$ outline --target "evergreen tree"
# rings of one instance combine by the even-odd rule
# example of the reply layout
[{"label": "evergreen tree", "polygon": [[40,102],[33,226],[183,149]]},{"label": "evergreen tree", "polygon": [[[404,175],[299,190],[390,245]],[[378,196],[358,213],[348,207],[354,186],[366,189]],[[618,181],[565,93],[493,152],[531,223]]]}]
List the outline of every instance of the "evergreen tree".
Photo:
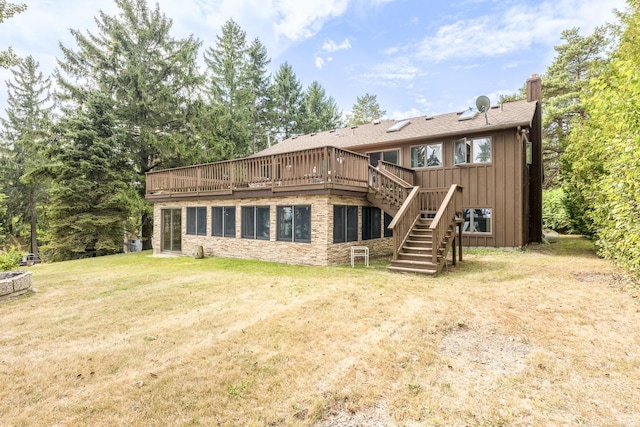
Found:
[{"label": "evergreen tree", "polygon": [[[44,154],[50,115],[49,96],[50,80],[38,71],[39,64],[30,55],[12,71],[14,81],[7,81],[8,91],[7,106],[7,119],[0,119],[2,126],[2,141],[4,155],[0,155],[0,188],[6,197],[4,203],[5,223],[10,234],[17,233],[23,224],[29,227],[29,247],[31,252],[38,255],[38,226],[41,207],[47,196],[47,185],[39,179],[30,179],[28,174],[42,166],[45,161]],[[14,230],[14,217],[18,220],[17,229]]]},{"label": "evergreen tree", "polygon": [[607,41],[604,28],[597,28],[591,36],[581,36],[577,27],[562,32],[563,43],[555,47],[557,55],[554,61],[549,67],[546,74],[542,77],[543,85],[542,89],[543,107],[543,158],[545,182],[545,187],[549,188],[557,185],[560,174],[561,164],[560,159],[566,147],[568,137],[575,122],[584,118],[584,107],[581,100],[590,79],[598,74],[603,62],[603,55],[607,46]]},{"label": "evergreen tree", "polygon": [[248,143],[250,136],[247,125],[251,120],[251,112],[248,107],[251,101],[248,72],[248,49],[246,43],[246,34],[234,20],[228,20],[221,29],[221,35],[217,36],[216,45],[207,49],[203,55],[208,68],[208,94],[212,109],[217,118],[217,136],[226,142],[227,150],[224,158],[234,158],[246,156],[249,151]]},{"label": "evergreen tree", "polygon": [[303,127],[303,134],[311,133],[334,129],[342,125],[341,120],[342,112],[337,105],[336,101],[331,97],[326,95],[324,88],[317,81],[313,81],[304,93],[302,102],[304,118]]},{"label": "evergreen tree", "polygon": [[361,97],[357,97],[356,103],[352,106],[352,113],[348,115],[348,125],[357,125],[370,123],[374,120],[382,118],[386,114],[386,110],[381,110],[377,100],[377,96],[367,93]]},{"label": "evergreen tree", "polygon": [[251,143],[251,154],[255,153],[267,147],[269,140],[269,130],[272,126],[273,116],[273,104],[271,100],[270,85],[270,78],[267,73],[266,68],[270,62],[265,46],[256,37],[250,45],[248,49],[248,59],[245,71],[247,78],[249,93],[248,104],[250,115],[248,130]]},{"label": "evergreen tree", "polygon": [[275,133],[279,140],[284,140],[295,134],[299,134],[304,133],[303,125],[302,94],[302,86],[300,82],[297,78],[291,66],[285,62],[279,69],[275,76],[272,89],[274,106],[275,120]]},{"label": "evergreen tree", "polygon": [[[193,151],[202,147],[189,124],[195,112],[193,102],[202,79],[197,72],[196,59],[200,43],[193,38],[175,39],[170,34],[171,22],[157,7],[151,11],[144,0],[114,0],[120,11],[118,16],[109,16],[102,12],[97,19],[98,34],[83,34],[77,30],[71,31],[78,46],[77,52],[62,45],[63,59],[58,61],[57,81],[61,88],[60,99],[67,102],[66,107],[73,109],[82,107],[91,93],[96,89],[114,100],[114,123],[123,139],[122,150],[137,175],[133,181],[141,201],[145,193],[145,173],[159,167],[181,166],[198,156]],[[143,249],[151,248],[152,210],[148,204],[141,214]]]},{"label": "evergreen tree", "polygon": [[52,172],[54,178],[51,191],[50,226],[48,236],[49,242],[45,248],[52,261],[115,253],[122,250],[125,226],[129,213],[131,200],[135,198],[135,191],[131,184],[130,168],[127,159],[121,154],[124,148],[118,141],[123,141],[117,131],[114,103],[106,94],[97,91],[87,94],[82,108],[62,119],[58,127],[58,147]]},{"label": "evergreen tree", "polygon": [[[4,20],[12,17],[16,14],[23,12],[27,7],[27,5],[22,3],[18,4],[10,3],[5,0],[0,0],[0,23],[4,22]],[[7,68],[16,65],[20,62],[10,46],[6,50],[0,51],[0,68]]]}]

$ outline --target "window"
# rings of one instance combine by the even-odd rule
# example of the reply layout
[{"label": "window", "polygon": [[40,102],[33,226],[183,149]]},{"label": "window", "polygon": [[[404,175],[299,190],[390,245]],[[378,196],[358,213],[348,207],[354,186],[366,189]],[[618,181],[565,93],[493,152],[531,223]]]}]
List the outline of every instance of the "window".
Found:
[{"label": "window", "polygon": [[378,165],[378,161],[381,160],[392,164],[399,165],[399,150],[396,149],[394,150],[375,152],[368,153],[369,161],[372,166],[377,167]]},{"label": "window", "polygon": [[491,139],[487,137],[488,138],[480,138],[468,140],[465,138],[454,142],[454,164],[457,165],[467,163],[491,163]]},{"label": "window", "polygon": [[227,237],[235,237],[236,233],[235,226],[235,207],[229,206],[225,207],[212,207],[212,236]]},{"label": "window", "polygon": [[487,163],[491,162],[491,142],[490,138],[482,138],[478,139],[473,139],[471,143],[472,145],[472,157],[473,163]]},{"label": "window", "polygon": [[186,235],[193,235],[206,236],[206,219],[207,211],[206,207],[187,207],[187,222]]},{"label": "window", "polygon": [[352,206],[334,205],[333,239],[333,243],[341,243],[353,241],[358,241],[358,206]]},{"label": "window", "polygon": [[305,242],[307,243],[311,241],[311,206],[307,205],[299,206],[277,206],[277,240],[282,241]]},{"label": "window", "polygon": [[249,239],[269,240],[270,232],[270,208],[267,206],[252,207],[241,207],[241,237]]},{"label": "window", "polygon": [[393,217],[385,212],[384,217],[384,237],[393,237],[393,230],[389,229],[388,227],[392,221]]},{"label": "window", "polygon": [[443,166],[443,154],[442,143],[433,144],[411,147],[411,167],[415,168],[432,167]]},{"label": "window", "polygon": [[463,232],[472,233],[492,233],[492,210],[485,208],[468,208],[463,210],[463,216],[464,220],[463,227]]},{"label": "window", "polygon": [[376,239],[381,237],[381,210],[376,207],[362,207],[362,240]]}]

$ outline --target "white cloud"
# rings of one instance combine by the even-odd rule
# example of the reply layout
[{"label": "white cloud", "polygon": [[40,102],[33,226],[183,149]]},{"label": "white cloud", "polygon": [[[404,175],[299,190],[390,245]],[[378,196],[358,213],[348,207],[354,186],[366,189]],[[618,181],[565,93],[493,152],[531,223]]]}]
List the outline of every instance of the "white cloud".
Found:
[{"label": "white cloud", "polygon": [[321,69],[323,67],[324,63],[324,62],[323,58],[319,57],[316,57],[315,60],[315,64],[317,68]]},{"label": "white cloud", "polygon": [[528,48],[535,44],[557,44],[562,30],[576,26],[581,28],[585,33],[590,33],[597,23],[601,23],[604,15],[610,15],[613,22],[612,9],[624,7],[624,0],[614,0],[607,2],[596,0],[559,0],[552,2],[548,1],[535,6],[529,6],[520,3],[516,4],[511,3],[511,7],[498,14],[487,15],[459,21],[440,27],[434,35],[425,38],[414,47],[418,56],[428,62],[492,57]]},{"label": "white cloud", "polygon": [[348,38],[346,38],[339,44],[338,44],[334,41],[330,39],[323,43],[322,50],[329,53],[334,52],[341,50],[344,50],[349,49],[352,47]]},{"label": "white cloud", "polygon": [[395,54],[399,52],[399,48],[397,47],[392,47],[384,50],[383,53],[387,55],[391,55]]},{"label": "white cloud", "polygon": [[384,86],[396,87],[401,85],[406,86],[411,84],[411,81],[420,76],[421,77],[426,75],[407,58],[394,58],[393,60],[378,64],[372,67],[371,71],[363,74],[362,77]]}]

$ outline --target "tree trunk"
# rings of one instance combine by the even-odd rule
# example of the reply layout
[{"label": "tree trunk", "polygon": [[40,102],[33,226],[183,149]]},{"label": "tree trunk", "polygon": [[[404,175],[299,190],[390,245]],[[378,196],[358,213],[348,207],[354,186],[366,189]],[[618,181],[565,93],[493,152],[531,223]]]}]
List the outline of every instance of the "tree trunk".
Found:
[{"label": "tree trunk", "polygon": [[143,212],[142,217],[142,250],[147,250],[152,249],[153,225],[153,216],[148,214],[147,212]]},{"label": "tree trunk", "polygon": [[34,193],[32,189],[31,193],[30,208],[30,241],[31,251],[37,258],[39,254],[37,238],[37,222],[36,203]]}]

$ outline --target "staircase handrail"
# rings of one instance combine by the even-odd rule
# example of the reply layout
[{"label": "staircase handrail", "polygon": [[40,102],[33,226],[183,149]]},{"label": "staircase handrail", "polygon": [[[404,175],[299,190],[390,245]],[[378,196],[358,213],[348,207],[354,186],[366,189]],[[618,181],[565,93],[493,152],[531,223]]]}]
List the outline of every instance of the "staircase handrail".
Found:
[{"label": "staircase handrail", "polygon": [[393,231],[393,247],[394,251],[393,258],[394,260],[398,259],[398,252],[408,238],[413,227],[420,217],[420,201],[419,196],[420,190],[420,186],[415,186],[411,191],[404,201],[398,212],[394,217],[388,227]]},{"label": "staircase handrail", "polygon": [[451,185],[451,186],[431,223],[429,228],[432,230],[433,247],[432,256],[432,262],[437,265],[438,250],[442,244],[447,233],[448,228],[455,219],[457,213],[462,213],[462,188],[456,184]]}]

